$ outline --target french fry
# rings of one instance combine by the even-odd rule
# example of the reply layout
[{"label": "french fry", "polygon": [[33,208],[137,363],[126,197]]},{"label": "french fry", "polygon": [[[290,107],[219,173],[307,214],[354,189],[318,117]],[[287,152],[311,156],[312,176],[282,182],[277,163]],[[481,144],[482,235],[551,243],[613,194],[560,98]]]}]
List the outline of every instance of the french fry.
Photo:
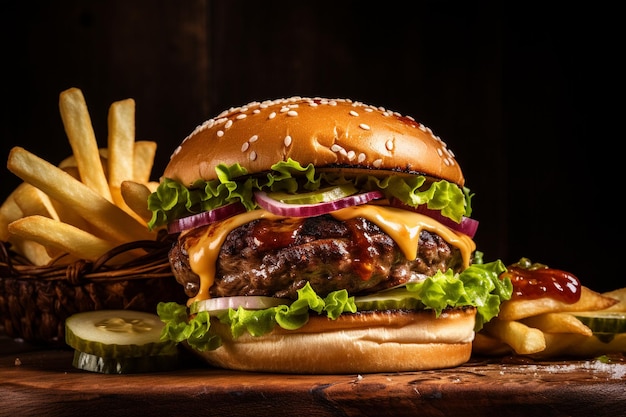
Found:
[{"label": "french fry", "polygon": [[157,189],[159,185],[159,182],[155,181],[150,181],[144,184],[146,185],[146,186],[150,191],[152,193],[156,192]]},{"label": "french fry", "polygon": [[75,157],[80,177],[82,182],[107,200],[112,202],[112,198],[100,158],[98,146],[86,103],[81,90],[76,88],[71,88],[64,91],[60,94],[59,104],[61,116],[65,129],[68,138]]},{"label": "french fry", "polygon": [[143,184],[149,182],[154,162],[157,146],[156,142],[150,141],[136,141],[134,148],[134,157],[133,174],[132,178],[126,178]]},{"label": "french fry", "polygon": [[146,185],[132,181],[124,181],[121,185],[121,194],[127,206],[147,223],[152,218],[152,213],[148,208],[147,204],[148,196],[150,195],[151,191]]},{"label": "french fry", "polygon": [[132,98],[115,102],[110,106],[108,118],[108,182],[110,187],[120,189],[122,181],[133,178],[135,137],[135,102]]},{"label": "french fry", "polygon": [[592,332],[590,328],[585,325],[574,316],[568,313],[546,313],[520,320],[522,323],[530,327],[536,328],[546,333],[570,333],[579,334],[587,336],[591,336]]},{"label": "french fry", "polygon": [[524,355],[532,354],[543,351],[546,346],[544,334],[541,330],[530,327],[520,322],[516,321],[503,320],[498,318],[495,318],[484,325],[483,330],[490,336],[502,341],[511,347],[517,354]]},{"label": "french fry", "polygon": [[21,147],[14,147],[10,152],[7,166],[9,170],[24,180],[37,187],[59,202],[73,208],[83,216],[93,227],[95,235],[120,243],[145,239],[154,239],[154,234],[123,210],[106,199],[92,189],[57,167],[40,158]]},{"label": "french fry", "polygon": [[[67,171],[68,168],[73,168],[77,169],[77,162],[76,157],[72,154],[61,161],[58,165],[58,167],[63,169]],[[100,160],[102,166],[106,177],[108,178],[107,166],[108,152],[108,148],[99,148]],[[80,179],[80,176],[76,176],[76,178]]]},{"label": "french fry", "polygon": [[616,304],[604,310],[611,311],[626,311],[626,287],[623,288],[617,289],[612,291],[603,293],[603,295],[614,299],[619,301]]},{"label": "french fry", "polygon": [[21,254],[29,260],[33,265],[40,266],[44,266],[49,264],[53,258],[50,255],[48,249],[43,245],[37,242],[14,235],[12,235],[10,241],[13,250]]},{"label": "french fry", "polygon": [[37,188],[28,183],[22,183],[18,187],[14,196],[15,202],[19,207],[24,217],[32,215],[42,215],[59,221],[58,215],[48,195]]},{"label": "french fry", "polygon": [[79,214],[74,208],[65,204],[59,202],[53,199],[50,199],[51,202],[56,211],[59,220],[63,222],[82,229],[91,233],[94,233],[94,228],[88,223],[86,219]]},{"label": "french fry", "polygon": [[45,247],[53,247],[64,253],[68,253],[80,259],[96,260],[104,253],[116,246],[113,242],[97,237],[85,231],[65,223],[42,216],[35,215],[21,218],[13,222],[9,225],[10,233],[25,239],[37,242]]},{"label": "french fry", "polygon": [[15,196],[18,191],[22,187],[24,183],[22,183],[14,190],[11,193],[0,206],[0,240],[4,241],[8,241],[10,236],[9,237],[8,225],[13,221],[23,217],[23,212],[17,204],[15,200]]},{"label": "french fry", "polygon": [[576,303],[570,304],[552,298],[528,299],[517,299],[506,301],[502,303],[498,317],[503,320],[518,320],[540,314],[552,312],[564,312],[587,311],[602,310],[610,307],[619,301],[594,291],[582,285],[581,290],[581,297]]}]

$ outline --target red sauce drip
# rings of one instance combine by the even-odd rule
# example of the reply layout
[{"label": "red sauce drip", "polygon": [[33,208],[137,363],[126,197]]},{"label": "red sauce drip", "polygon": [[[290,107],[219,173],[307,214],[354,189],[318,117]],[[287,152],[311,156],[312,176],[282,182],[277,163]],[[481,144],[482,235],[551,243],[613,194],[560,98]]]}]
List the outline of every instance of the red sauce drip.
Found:
[{"label": "red sauce drip", "polygon": [[278,249],[288,247],[294,243],[298,235],[298,231],[303,223],[299,221],[286,220],[281,222],[280,228],[276,223],[265,221],[260,221],[256,223],[252,234],[258,251],[264,252]]},{"label": "red sauce drip", "polygon": [[375,247],[372,243],[372,237],[365,231],[363,227],[359,227],[360,223],[353,221],[345,222],[352,232],[351,239],[351,243],[350,252],[353,256],[352,263],[352,267],[363,281],[368,281],[372,276],[374,271],[373,262]]},{"label": "red sauce drip", "polygon": [[537,299],[543,297],[547,297],[561,301],[570,304],[577,302],[581,296],[581,288],[580,281],[573,275],[567,272],[561,270],[549,268],[527,269],[517,267],[509,266],[503,275],[510,278],[513,286],[513,292],[512,297],[522,299]]}]

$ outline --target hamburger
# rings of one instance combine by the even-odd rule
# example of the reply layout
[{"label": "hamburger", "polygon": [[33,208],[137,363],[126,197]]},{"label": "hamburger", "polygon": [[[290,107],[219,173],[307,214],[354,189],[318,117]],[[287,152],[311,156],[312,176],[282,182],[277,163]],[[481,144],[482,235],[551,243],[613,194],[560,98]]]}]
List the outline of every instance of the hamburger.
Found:
[{"label": "hamburger", "polygon": [[186,306],[162,302],[157,311],[166,325],[162,337],[183,343],[212,366],[239,370],[293,373],[357,373],[410,371],[458,366],[469,359],[475,331],[498,313],[499,303],[511,295],[510,281],[497,278],[505,269],[500,260],[484,264],[473,240],[478,222],[471,218],[471,193],[452,151],[430,129],[408,116],[348,99],[292,98],[250,103],[227,110],[197,127],[174,151],[155,192],[149,196],[148,206],[152,211],[151,228],[167,227],[174,240],[169,256],[173,273],[189,298]]}]

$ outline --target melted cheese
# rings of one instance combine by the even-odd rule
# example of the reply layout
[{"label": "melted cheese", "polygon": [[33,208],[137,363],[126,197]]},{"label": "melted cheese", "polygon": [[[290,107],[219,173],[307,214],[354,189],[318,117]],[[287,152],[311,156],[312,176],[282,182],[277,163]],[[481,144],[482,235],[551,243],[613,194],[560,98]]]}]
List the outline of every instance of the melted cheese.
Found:
[{"label": "melted cheese", "polygon": [[[362,217],[376,224],[388,234],[398,245],[408,260],[416,259],[419,237],[421,230],[426,230],[439,235],[451,245],[457,247],[461,252],[465,269],[469,266],[471,254],[475,249],[475,243],[469,236],[455,232],[428,216],[391,207],[365,204],[342,209],[330,214],[339,220],[347,220],[358,217]],[[200,277],[200,287],[197,295],[188,301],[188,305],[194,302],[210,298],[209,289],[214,282],[216,264],[220,249],[228,234],[233,230],[238,227],[260,218],[273,219],[283,218],[262,209],[257,209],[227,219],[208,228],[206,233],[200,236],[196,244],[188,248],[191,270]]]},{"label": "melted cheese", "polygon": [[425,215],[387,206],[371,205],[359,205],[339,210],[330,214],[342,221],[357,217],[362,217],[376,224],[386,232],[398,245],[408,260],[416,259],[420,232],[423,229],[439,235],[451,245],[460,249],[465,269],[469,266],[471,254],[475,249],[475,243],[469,236],[455,232],[432,218]]}]

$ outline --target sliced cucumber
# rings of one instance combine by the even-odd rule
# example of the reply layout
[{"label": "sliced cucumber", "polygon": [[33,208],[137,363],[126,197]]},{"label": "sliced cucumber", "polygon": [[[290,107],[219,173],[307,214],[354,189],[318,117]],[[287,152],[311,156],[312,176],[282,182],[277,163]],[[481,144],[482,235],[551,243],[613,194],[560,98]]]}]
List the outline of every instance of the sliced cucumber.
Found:
[{"label": "sliced cucumber", "polygon": [[355,304],[358,311],[397,309],[415,309],[423,305],[421,301],[416,298],[414,294],[413,294],[404,287],[380,292],[371,295],[355,297]]},{"label": "sliced cucumber", "polygon": [[127,310],[100,310],[75,314],[66,319],[65,328],[65,338],[68,345],[81,352],[103,358],[135,358],[160,355],[174,355],[177,351],[176,343],[169,341],[160,341],[160,335],[164,325],[156,314]]},{"label": "sliced cucumber", "polygon": [[334,201],[348,196],[354,194],[359,190],[352,184],[343,184],[316,190],[311,192],[294,194],[282,192],[274,192],[268,193],[268,196],[275,200],[289,204],[313,204]]},{"label": "sliced cucumber", "polygon": [[572,314],[588,327],[590,328],[593,333],[609,334],[626,333],[626,312],[577,312]]},{"label": "sliced cucumber", "polygon": [[111,357],[102,357],[74,350],[73,365],[75,368],[87,371],[109,374],[117,374],[140,373],[166,371],[170,371],[179,367],[179,357],[177,354],[159,355],[125,358],[127,357],[109,358]]}]

